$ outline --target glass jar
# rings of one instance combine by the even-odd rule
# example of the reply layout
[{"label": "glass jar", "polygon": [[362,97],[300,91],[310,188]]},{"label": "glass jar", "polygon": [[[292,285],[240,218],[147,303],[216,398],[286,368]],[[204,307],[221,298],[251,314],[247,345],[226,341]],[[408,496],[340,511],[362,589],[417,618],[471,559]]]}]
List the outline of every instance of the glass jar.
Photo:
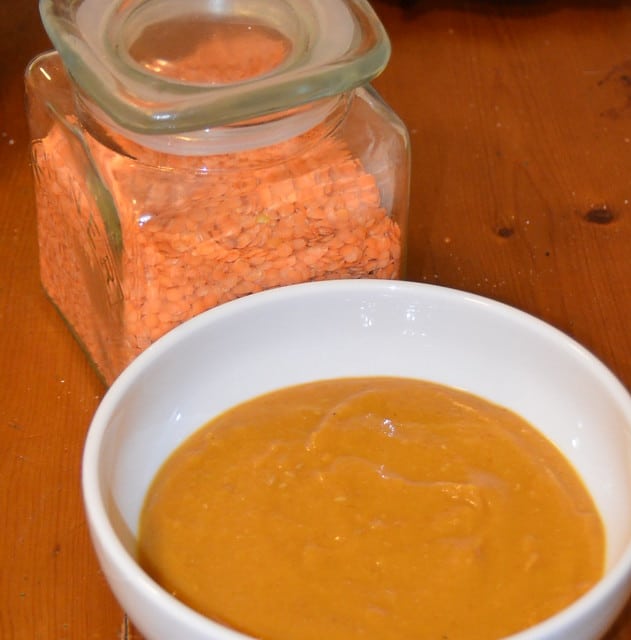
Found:
[{"label": "glass jar", "polygon": [[191,0],[40,0],[41,16],[56,50],[39,55],[26,70],[26,88],[36,194],[41,277],[44,288],[108,385],[134,357],[168,330],[206,309],[243,295],[291,283],[338,278],[401,278],[404,272],[410,165],[407,129],[369,84],[385,66],[390,50],[387,36],[368,3],[361,0],[234,0],[228,3]]}]

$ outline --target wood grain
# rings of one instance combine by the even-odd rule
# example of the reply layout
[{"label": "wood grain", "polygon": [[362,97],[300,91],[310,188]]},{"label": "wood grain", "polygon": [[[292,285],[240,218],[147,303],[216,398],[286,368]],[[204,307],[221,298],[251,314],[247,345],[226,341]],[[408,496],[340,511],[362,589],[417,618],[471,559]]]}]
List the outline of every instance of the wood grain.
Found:
[{"label": "wood grain", "polygon": [[[411,131],[413,155],[408,278],[487,295],[533,313],[575,337],[608,364],[627,386],[631,385],[631,93],[631,2],[401,2],[377,0],[373,4],[391,35],[393,51],[389,67],[374,83]],[[105,585],[89,541],[80,495],[80,461],[85,431],[104,389],[41,288],[38,280],[36,220],[29,163],[28,131],[24,114],[23,70],[31,57],[49,47],[34,2],[0,3],[0,328],[0,513],[3,543],[0,547],[0,638],[23,640],[45,639],[138,638]],[[628,606],[606,639],[631,639],[631,611]]]}]

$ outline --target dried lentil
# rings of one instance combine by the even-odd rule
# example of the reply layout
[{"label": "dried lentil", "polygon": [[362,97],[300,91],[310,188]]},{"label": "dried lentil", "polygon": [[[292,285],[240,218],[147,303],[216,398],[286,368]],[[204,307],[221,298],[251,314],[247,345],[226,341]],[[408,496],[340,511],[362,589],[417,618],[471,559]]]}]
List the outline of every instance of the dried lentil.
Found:
[{"label": "dried lentil", "polygon": [[339,138],[328,136],[313,143],[314,132],[265,148],[236,153],[202,157],[175,156],[151,151],[119,137],[115,141],[126,153],[122,153],[84,133],[95,163],[113,199],[121,226],[122,248],[112,247],[93,192],[84,177],[85,169],[65,128],[56,123],[45,138],[34,144],[39,224],[41,277],[46,291],[67,320],[107,383],[111,383],[125,365],[165,332],[204,310],[249,293],[302,281],[360,277],[393,278],[400,274],[401,241],[399,228],[382,205],[375,179]]}]

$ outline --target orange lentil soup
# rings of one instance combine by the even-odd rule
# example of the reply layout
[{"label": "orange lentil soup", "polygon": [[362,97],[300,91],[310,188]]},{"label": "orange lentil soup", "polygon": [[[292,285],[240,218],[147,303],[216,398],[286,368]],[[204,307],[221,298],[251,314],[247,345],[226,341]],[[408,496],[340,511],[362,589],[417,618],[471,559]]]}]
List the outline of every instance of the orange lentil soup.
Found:
[{"label": "orange lentil soup", "polygon": [[555,447],[519,416],[480,398],[433,383],[400,378],[359,378],[321,381],[280,390],[230,409],[190,437],[167,461],[155,478],[140,517],[139,556],[143,568],[176,597],[214,620],[264,640],[497,640],[549,617],[584,593],[603,574],[604,530],[595,506],[574,470]]}]

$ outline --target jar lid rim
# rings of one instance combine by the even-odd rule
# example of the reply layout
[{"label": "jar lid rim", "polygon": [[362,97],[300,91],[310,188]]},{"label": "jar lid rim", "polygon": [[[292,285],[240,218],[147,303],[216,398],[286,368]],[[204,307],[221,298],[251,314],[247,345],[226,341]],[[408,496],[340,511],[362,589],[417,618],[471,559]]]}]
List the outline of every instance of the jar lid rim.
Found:
[{"label": "jar lid rim", "polygon": [[[228,3],[215,0],[181,0],[175,3],[161,0],[40,0],[40,12],[44,26],[73,81],[110,118],[124,129],[143,134],[170,134],[218,126],[263,116],[348,91],[369,82],[384,69],[390,55],[390,44],[386,31],[367,0],[276,0],[273,4],[263,0],[233,0]],[[274,67],[252,77],[225,82],[186,81],[152,72],[138,63],[130,53],[131,46],[147,26],[180,19],[183,30],[201,20],[212,26],[221,23],[257,24],[278,34],[290,43],[289,54]],[[227,49],[226,60],[219,59],[215,64],[230,66],[231,51]]]}]

